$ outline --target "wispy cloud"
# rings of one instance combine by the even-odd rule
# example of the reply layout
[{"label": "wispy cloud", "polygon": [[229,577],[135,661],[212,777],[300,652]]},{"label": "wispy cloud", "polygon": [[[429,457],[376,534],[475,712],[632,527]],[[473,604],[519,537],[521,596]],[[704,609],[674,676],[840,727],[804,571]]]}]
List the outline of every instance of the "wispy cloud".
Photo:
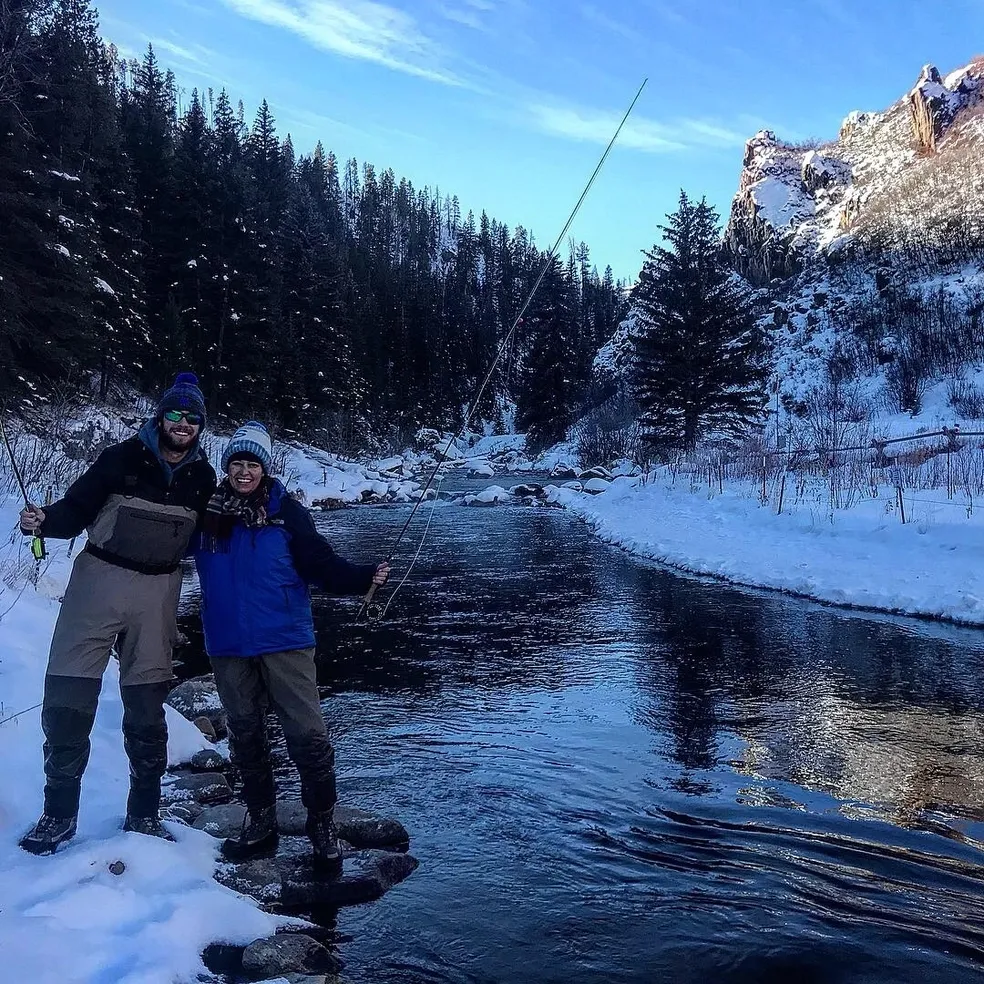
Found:
[{"label": "wispy cloud", "polygon": [[680,25],[684,25],[688,24],[687,19],[682,12],[678,9],[676,5],[668,0],[644,0],[645,6],[663,20],[669,24]]},{"label": "wispy cloud", "polygon": [[371,0],[222,0],[225,5],[247,18],[293,32],[317,47],[346,58],[369,61],[391,69],[449,85],[463,84],[454,74],[439,67],[444,60],[441,48],[422,32],[411,15],[394,7]]},{"label": "wispy cloud", "polygon": [[213,63],[219,56],[215,51],[197,43],[190,46],[181,45],[167,39],[148,37],[156,50],[164,52],[180,60],[196,66],[205,66]]},{"label": "wispy cloud", "polygon": [[[684,118],[663,122],[641,117],[633,117],[627,122],[619,138],[620,145],[648,153],[667,153],[684,151],[698,147],[717,148],[743,146],[747,136],[715,121],[696,118]],[[533,104],[529,108],[533,124],[543,132],[568,139],[607,145],[616,129],[621,116],[613,112],[580,107],[567,107],[544,104]]]},{"label": "wispy cloud", "polygon": [[491,28],[489,16],[495,9],[495,4],[489,0],[447,0],[439,4],[438,11],[445,19],[457,24],[482,32],[489,32]]},{"label": "wispy cloud", "polygon": [[611,17],[601,9],[593,4],[582,4],[579,10],[586,21],[607,31],[629,42],[639,43],[639,34],[637,30]]}]

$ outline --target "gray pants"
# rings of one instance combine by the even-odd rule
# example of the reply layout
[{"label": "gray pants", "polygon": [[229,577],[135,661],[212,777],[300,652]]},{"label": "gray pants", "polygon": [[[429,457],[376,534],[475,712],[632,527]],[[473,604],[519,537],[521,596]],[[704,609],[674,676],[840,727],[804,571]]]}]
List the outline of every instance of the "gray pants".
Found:
[{"label": "gray pants", "polygon": [[167,762],[167,735],[163,705],[172,681],[172,648],[176,633],[176,611],[181,581],[180,571],[169,575],[146,575],[121,569],[83,552],[77,557],[54,630],[48,662],[42,711],[42,726],[44,733],[45,813],[59,818],[77,815],[82,777],[89,758],[90,738],[103,676],[114,645],[120,658],[124,745],[130,762],[130,791],[126,812],[135,817],[156,816],[159,808],[160,784]]},{"label": "gray pants", "polygon": [[281,652],[255,657],[212,657],[211,661],[220,698],[227,713],[232,759],[242,778],[244,800],[252,812],[275,804],[276,792],[266,727],[266,714],[271,709],[275,712],[283,729],[289,755],[300,773],[302,801],[309,811],[318,813],[330,811],[336,803],[334,755],[320,705],[313,648]]}]

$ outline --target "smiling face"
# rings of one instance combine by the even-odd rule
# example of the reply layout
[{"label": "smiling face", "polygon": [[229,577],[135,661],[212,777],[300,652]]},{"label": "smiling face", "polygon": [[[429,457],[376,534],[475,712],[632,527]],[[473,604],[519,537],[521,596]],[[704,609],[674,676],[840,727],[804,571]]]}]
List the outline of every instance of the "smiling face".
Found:
[{"label": "smiling face", "polygon": [[161,442],[166,450],[183,454],[190,449],[198,437],[200,430],[200,426],[189,422],[186,415],[182,414],[177,421],[168,419],[168,416],[173,416],[176,412],[171,412],[161,418]]},{"label": "smiling face", "polygon": [[227,472],[230,485],[234,491],[243,496],[248,496],[258,488],[263,476],[263,467],[258,461],[248,459],[234,458],[228,462]]}]

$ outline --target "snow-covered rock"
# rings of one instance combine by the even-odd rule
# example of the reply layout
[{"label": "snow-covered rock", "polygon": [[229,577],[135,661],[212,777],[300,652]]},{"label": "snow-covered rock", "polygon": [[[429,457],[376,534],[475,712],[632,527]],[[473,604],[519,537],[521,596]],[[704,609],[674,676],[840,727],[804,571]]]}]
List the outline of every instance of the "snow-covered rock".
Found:
[{"label": "snow-covered rock", "polygon": [[493,477],[495,474],[495,469],[488,460],[480,459],[469,462],[467,466],[467,472],[470,477]]},{"label": "snow-covered rock", "polygon": [[494,485],[488,487],[480,492],[475,494],[468,494],[462,498],[462,504],[470,506],[491,506],[499,504],[506,501],[510,498],[510,493],[500,486]]},{"label": "snow-covered rock", "polygon": [[599,478],[591,478],[583,484],[583,491],[592,494],[597,494],[605,492],[609,489],[611,483],[605,479]]}]

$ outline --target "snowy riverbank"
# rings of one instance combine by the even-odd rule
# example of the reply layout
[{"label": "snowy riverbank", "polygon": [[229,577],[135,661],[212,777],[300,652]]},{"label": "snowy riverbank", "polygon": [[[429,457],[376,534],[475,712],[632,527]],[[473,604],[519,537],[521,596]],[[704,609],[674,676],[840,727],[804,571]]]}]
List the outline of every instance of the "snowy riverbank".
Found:
[{"label": "snowy riverbank", "polygon": [[754,587],[774,589],[832,603],[984,625],[984,511],[970,507],[962,498],[947,499],[946,490],[915,490],[903,496],[907,522],[903,525],[894,489],[883,488],[879,497],[858,500],[850,509],[829,510],[820,493],[811,500],[788,503],[779,514],[774,493],[764,505],[755,486],[735,484],[719,489],[698,486],[692,492],[688,476],[678,476],[676,483],[666,471],[656,471],[645,484],[638,478],[617,478],[606,491],[593,495],[566,488],[549,488],[549,499],[581,516],[603,540],[680,570]]},{"label": "snowy riverbank", "polygon": [[[27,575],[34,570],[26,539],[15,533],[17,504],[12,500],[0,508],[0,529],[11,534],[0,548],[0,703],[0,939],[4,980],[49,984],[102,981],[118,984],[170,984],[178,980],[194,980],[206,971],[199,954],[209,942],[220,940],[243,944],[271,934],[287,921],[263,912],[252,902],[213,881],[218,841],[206,833],[173,823],[168,826],[177,839],[175,845],[121,830],[128,785],[128,766],[121,739],[122,710],[115,662],[106,673],[93,736],[91,757],[84,784],[78,836],[69,847],[52,857],[34,857],[19,850],[18,840],[40,815],[42,800],[40,702],[49,641],[70,566],[65,542],[49,542],[50,553],[35,589]],[[190,722],[168,707],[169,763],[177,765],[210,744]],[[108,866],[122,860],[126,871],[115,876]]]}]

